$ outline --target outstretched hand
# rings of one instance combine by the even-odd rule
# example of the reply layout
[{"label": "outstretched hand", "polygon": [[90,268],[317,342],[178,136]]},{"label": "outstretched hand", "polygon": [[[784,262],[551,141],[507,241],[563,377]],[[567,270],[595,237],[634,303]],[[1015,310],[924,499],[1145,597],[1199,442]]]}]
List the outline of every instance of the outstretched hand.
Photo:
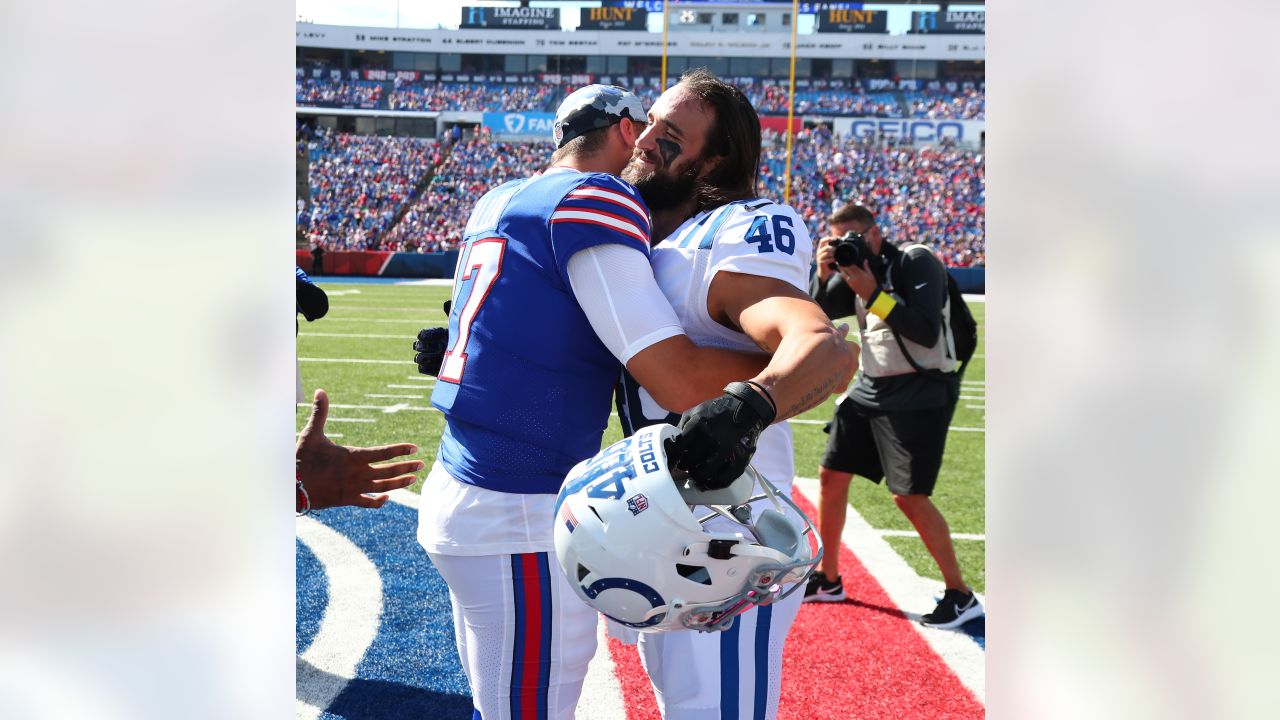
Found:
[{"label": "outstretched hand", "polygon": [[405,443],[363,448],[337,445],[324,435],[329,405],[327,394],[323,389],[316,389],[311,416],[299,437],[296,448],[296,469],[308,495],[312,510],[347,505],[374,508],[381,507],[387,500],[387,492],[408,486],[417,480],[414,473],[423,469],[425,465],[422,461],[412,460],[373,465],[397,457],[416,453],[418,449],[414,444]]}]

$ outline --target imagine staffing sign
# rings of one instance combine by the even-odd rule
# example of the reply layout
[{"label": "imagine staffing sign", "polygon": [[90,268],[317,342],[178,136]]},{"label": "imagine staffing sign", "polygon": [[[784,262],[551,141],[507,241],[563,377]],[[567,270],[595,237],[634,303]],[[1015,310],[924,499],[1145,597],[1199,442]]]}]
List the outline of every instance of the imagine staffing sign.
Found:
[{"label": "imagine staffing sign", "polygon": [[463,29],[521,29],[554,30],[560,29],[560,7],[477,7],[465,6],[460,9],[462,14],[460,26]]}]

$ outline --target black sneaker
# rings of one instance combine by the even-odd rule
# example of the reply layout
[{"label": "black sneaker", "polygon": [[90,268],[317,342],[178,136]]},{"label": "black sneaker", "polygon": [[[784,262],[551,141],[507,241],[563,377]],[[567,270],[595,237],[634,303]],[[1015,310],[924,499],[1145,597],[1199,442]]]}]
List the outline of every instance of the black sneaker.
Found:
[{"label": "black sneaker", "polygon": [[932,613],[927,614],[922,617],[920,622],[923,626],[943,629],[951,629],[984,615],[984,609],[974,594],[948,588]]},{"label": "black sneaker", "polygon": [[839,602],[845,600],[846,596],[841,577],[837,577],[834,581],[829,581],[823,572],[815,571],[810,575],[804,597],[803,602]]}]

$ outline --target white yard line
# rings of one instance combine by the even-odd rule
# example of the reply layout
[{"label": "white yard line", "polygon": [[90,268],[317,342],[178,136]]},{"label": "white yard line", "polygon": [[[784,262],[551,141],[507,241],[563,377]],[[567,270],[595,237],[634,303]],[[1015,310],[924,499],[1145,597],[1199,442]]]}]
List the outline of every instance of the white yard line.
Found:
[{"label": "white yard line", "polygon": [[386,387],[393,389],[413,389],[418,390],[425,389],[429,389],[434,386],[434,382],[430,385],[423,385],[419,384],[415,385],[395,384],[387,384]]},{"label": "white yard line", "polygon": [[337,358],[313,358],[299,357],[297,361],[305,362],[353,363],[366,364],[412,364],[417,365],[411,360],[387,360],[365,359]]},{"label": "white yard line", "polygon": [[965,405],[965,409],[981,410],[985,410],[986,408],[985,404],[981,405]]},{"label": "white yard line", "polygon": [[[333,423],[374,423],[377,421],[373,419],[357,418],[343,418],[329,417],[326,422]],[[350,405],[345,407],[351,407]]]},{"label": "white yard line", "polygon": [[[376,410],[384,412],[396,412],[401,410],[418,411],[439,412],[433,407],[424,407],[410,406],[404,403],[394,404],[390,406],[376,405],[344,404],[331,404],[328,406],[332,409],[349,409]],[[331,422],[376,422],[371,419],[349,419],[333,418],[327,419]],[[297,407],[310,407],[310,405],[299,403]]]},{"label": "white yard line", "polygon": [[296,717],[302,720],[315,720],[356,675],[356,669],[376,634],[383,605],[382,583],[375,566],[361,550],[342,534],[308,516],[296,519],[296,535],[310,550],[323,568],[328,582],[328,600],[318,632],[307,650],[296,659]]},{"label": "white yard line", "polygon": [[452,287],[454,282],[453,279],[432,278],[428,279],[408,280],[394,283],[395,286],[422,286],[445,287]]},{"label": "white yard line", "polygon": [[443,315],[442,310],[417,307],[384,306],[364,304],[356,304],[352,305],[330,305],[330,310],[365,310],[374,309],[382,311],[392,311],[422,313],[433,313]]},{"label": "white yard line", "polygon": [[[323,321],[327,324],[337,322],[381,323],[401,324],[424,323],[428,321],[410,318],[402,319],[370,318],[346,316],[345,317],[333,316],[326,316]],[[444,317],[442,312],[436,312],[442,318]]]},{"label": "white yard line", "polygon": [[575,720],[626,720],[627,716],[621,688],[609,650],[605,621],[602,615],[598,622],[596,652],[589,664],[587,674],[585,678],[581,697],[589,701],[579,703],[575,715]]},{"label": "white yard line", "polygon": [[[827,421],[822,420],[796,419],[793,418],[787,421],[794,424],[811,425],[825,425]],[[968,432],[985,432],[985,428],[966,427],[958,426],[950,426],[949,431]]]},{"label": "white yard line", "polygon": [[392,394],[365,394],[365,397],[374,398],[410,399],[424,400],[426,396],[420,395]]},{"label": "white yard line", "polygon": [[[918,537],[918,533],[913,530],[880,529],[875,531],[883,537]],[[979,541],[985,542],[985,534],[956,533],[952,533],[951,536],[954,540]]]},{"label": "white yard line", "polygon": [[322,337],[347,338],[360,338],[393,339],[409,341],[414,340],[416,336],[407,334],[401,335],[369,334],[326,333],[301,332],[297,336]]},{"label": "white yard line", "polygon": [[[894,604],[906,614],[912,626],[944,660],[965,686],[985,705],[985,651],[963,632],[925,628],[917,623],[921,614],[930,611],[936,603],[935,597],[941,589],[941,583],[920,577],[865,520],[853,507],[847,511],[842,539],[885,590]],[[818,480],[810,478],[795,478],[795,487],[816,505],[819,487]]]}]

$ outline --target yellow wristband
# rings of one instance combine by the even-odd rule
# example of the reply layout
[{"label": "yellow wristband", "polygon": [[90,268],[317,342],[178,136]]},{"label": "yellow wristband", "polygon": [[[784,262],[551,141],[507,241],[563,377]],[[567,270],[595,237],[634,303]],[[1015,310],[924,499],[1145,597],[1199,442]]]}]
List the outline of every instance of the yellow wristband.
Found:
[{"label": "yellow wristband", "polygon": [[877,289],[874,301],[868,308],[868,311],[885,320],[890,313],[896,306],[896,300],[888,293]]}]

